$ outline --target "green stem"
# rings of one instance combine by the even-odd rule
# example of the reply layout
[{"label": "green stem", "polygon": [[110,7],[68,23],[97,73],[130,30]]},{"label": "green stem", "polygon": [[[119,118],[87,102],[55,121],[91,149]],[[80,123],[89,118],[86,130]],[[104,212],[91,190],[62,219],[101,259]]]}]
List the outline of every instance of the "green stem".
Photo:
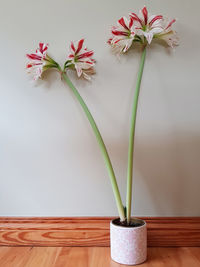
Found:
[{"label": "green stem", "polygon": [[127,186],[126,205],[126,212],[127,212],[126,216],[127,220],[127,224],[129,224],[131,219],[131,212],[132,192],[132,186],[133,166],[133,158],[134,144],[135,130],[136,118],[138,102],[140,87],[143,71],[146,53],[146,48],[145,46],[142,53],[141,60],[138,75],[134,97],[132,111],[131,124],[130,129],[129,142],[128,161],[127,180]]},{"label": "green stem", "polygon": [[117,206],[121,222],[122,221],[126,220],[125,219],[124,207],[123,207],[121,198],[116,179],[114,172],[108,153],[105,145],[101,135],[93,117],[90,112],[87,106],[79,93],[68,77],[65,73],[62,73],[62,76],[65,81],[71,89],[74,94],[82,107],[90,123],[96,137],[102,153],[104,158],[105,163],[108,170],[109,175]]}]

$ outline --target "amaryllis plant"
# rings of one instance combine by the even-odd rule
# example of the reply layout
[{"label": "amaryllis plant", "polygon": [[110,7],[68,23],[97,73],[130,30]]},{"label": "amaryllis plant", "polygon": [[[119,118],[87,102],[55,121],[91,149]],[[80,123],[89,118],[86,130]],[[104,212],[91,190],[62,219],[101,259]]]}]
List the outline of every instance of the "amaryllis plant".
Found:
[{"label": "amaryllis plant", "polygon": [[93,51],[83,47],[84,40],[82,39],[76,43],[72,42],[71,41],[70,52],[66,59],[63,68],[51,57],[47,54],[48,44],[40,43],[38,48],[35,53],[27,54],[27,58],[30,60],[27,65],[28,72],[32,72],[34,80],[42,77],[43,72],[51,68],[52,68],[58,71],[63,79],[71,89],[78,101],[82,107],[88,119],[96,137],[102,153],[105,163],[107,167],[113,190],[119,212],[121,218],[123,218],[124,212],[120,195],[115,175],[110,158],[108,154],[107,150],[102,137],[94,119],[86,104],[77,90],[71,81],[68,76],[67,71],[71,69],[76,71],[78,78],[82,76],[90,81],[90,75],[95,73],[94,69],[95,61],[92,57],[93,55]]},{"label": "amaryllis plant", "polygon": [[130,225],[131,221],[132,182],[133,166],[133,159],[134,141],[137,107],[140,87],[146,54],[146,47],[151,44],[154,40],[159,39],[165,41],[171,48],[178,44],[178,38],[176,32],[172,29],[172,25],[175,21],[175,19],[171,20],[161,15],[149,15],[146,6],[138,14],[134,13],[129,13],[129,18],[123,17],[117,21],[117,26],[113,26],[111,31],[112,35],[108,42],[114,52],[119,55],[128,51],[136,42],[142,45],[142,53],[135,93],[134,96],[130,130],[128,160],[127,181],[127,191],[126,206],[123,205],[116,178],[111,161],[102,137],[94,119],[86,104],[68,76],[68,70],[75,70],[78,77],[82,77],[88,80],[91,80],[91,75],[95,73],[94,67],[96,62],[93,58],[93,51],[85,47],[84,46],[84,39],[82,39],[77,42],[71,42],[69,55],[66,58],[63,68],[47,53],[48,48],[48,44],[40,43],[35,53],[27,54],[29,61],[27,65],[27,71],[33,74],[33,79],[36,80],[42,77],[43,72],[49,69],[54,69],[58,71],[63,79],[71,89],[84,111],[88,119],[96,137],[99,145],[107,168],[116,202],[121,223],[124,225]]},{"label": "amaryllis plant", "polygon": [[142,52],[141,60],[138,75],[134,96],[133,103],[131,120],[129,140],[128,162],[127,173],[127,185],[126,204],[123,215],[120,217],[121,221],[125,221],[125,224],[131,224],[131,213],[132,191],[133,163],[134,140],[135,132],[136,117],[140,87],[143,71],[146,53],[146,47],[150,45],[154,41],[159,39],[164,41],[168,45],[173,48],[174,46],[178,45],[178,38],[176,32],[172,28],[173,23],[177,20],[174,19],[170,20],[162,15],[150,15],[145,6],[143,9],[139,11],[139,14],[133,13],[133,12],[129,14],[129,20],[125,16],[119,19],[116,26],[112,27],[111,34],[112,32],[112,37],[108,41],[108,43],[111,47],[114,52],[119,55],[125,53],[129,49],[136,43],[141,44]]}]

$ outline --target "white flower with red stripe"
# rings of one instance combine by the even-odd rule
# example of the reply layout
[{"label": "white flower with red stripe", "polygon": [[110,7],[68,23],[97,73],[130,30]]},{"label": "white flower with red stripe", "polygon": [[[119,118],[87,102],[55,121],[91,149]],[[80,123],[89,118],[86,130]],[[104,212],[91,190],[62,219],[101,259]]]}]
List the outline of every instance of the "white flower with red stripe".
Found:
[{"label": "white flower with red stripe", "polygon": [[78,43],[71,42],[70,51],[69,57],[68,55],[69,60],[66,61],[65,65],[65,69],[70,68],[75,69],[77,73],[78,77],[84,76],[83,77],[88,80],[92,79],[91,78],[90,75],[95,73],[94,69],[95,61],[92,57],[94,53],[92,50],[89,50],[85,47],[83,47],[84,39],[82,39],[77,42]]},{"label": "white flower with red stripe", "polygon": [[39,47],[37,48],[35,53],[29,54],[26,55],[29,60],[30,60],[26,66],[28,72],[32,73],[34,77],[34,80],[36,80],[39,78],[41,78],[42,73],[46,70],[52,67],[57,67],[57,63],[50,57],[47,54],[48,44],[43,43],[39,43]]},{"label": "white flower with red stripe", "polygon": [[131,13],[130,16],[133,20],[137,35],[142,36],[144,36],[149,44],[150,44],[154,36],[155,35],[161,33],[163,30],[162,24],[163,16],[161,15],[149,15],[146,7],[143,8],[143,9],[139,11],[139,15],[138,15],[135,13]]},{"label": "white flower with red stripe", "polygon": [[123,53],[124,53],[130,48],[135,37],[135,30],[133,26],[133,20],[131,17],[129,20],[125,17],[123,17],[117,21],[117,26],[113,26],[111,31],[113,36],[108,40],[108,44],[110,44],[114,52],[118,54]]},{"label": "white flower with red stripe", "polygon": [[163,31],[159,34],[154,37],[157,38],[164,40],[169,46],[173,48],[175,46],[179,44],[179,39],[177,35],[176,30],[175,32],[172,28],[172,24],[176,22],[176,20],[174,19],[170,21],[168,20],[170,19],[165,18],[163,21]]}]

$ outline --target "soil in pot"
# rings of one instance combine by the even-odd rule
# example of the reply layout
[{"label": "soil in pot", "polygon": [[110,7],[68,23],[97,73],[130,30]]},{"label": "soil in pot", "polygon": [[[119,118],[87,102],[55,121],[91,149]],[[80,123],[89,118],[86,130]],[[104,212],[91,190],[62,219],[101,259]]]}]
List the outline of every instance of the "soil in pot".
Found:
[{"label": "soil in pot", "polygon": [[145,224],[145,222],[141,220],[136,218],[132,218],[129,224],[127,222],[127,220],[126,220],[122,222],[121,223],[120,218],[116,218],[118,219],[115,219],[111,222],[114,222],[112,223],[118,226],[127,227],[139,227]]}]

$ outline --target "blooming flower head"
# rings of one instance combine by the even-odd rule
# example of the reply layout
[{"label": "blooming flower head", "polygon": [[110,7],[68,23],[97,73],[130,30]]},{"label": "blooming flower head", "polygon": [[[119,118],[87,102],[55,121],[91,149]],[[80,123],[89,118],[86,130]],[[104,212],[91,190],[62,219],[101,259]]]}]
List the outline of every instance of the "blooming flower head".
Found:
[{"label": "blooming flower head", "polygon": [[133,20],[131,17],[129,20],[125,17],[123,17],[117,21],[117,26],[113,26],[111,31],[113,36],[108,40],[108,44],[110,44],[114,52],[118,54],[123,53],[124,53],[129,49],[132,44],[133,40],[135,36],[135,31],[133,25]]},{"label": "blooming flower head", "polygon": [[37,48],[35,53],[29,54],[26,55],[29,60],[28,64],[26,66],[28,72],[32,73],[34,77],[34,80],[36,80],[39,78],[41,78],[42,73],[46,70],[51,67],[56,67],[56,65],[57,63],[51,58],[47,55],[48,44],[43,43],[39,43],[39,47]]},{"label": "blooming flower head", "polygon": [[85,47],[83,47],[84,39],[82,39],[77,42],[78,43],[71,42],[70,51],[70,53],[68,57],[69,61],[68,59],[65,64],[65,68],[71,68],[76,70],[78,77],[80,77],[83,75],[84,78],[88,80],[91,80],[90,75],[95,73],[94,69],[95,61],[92,57],[94,53],[92,50],[89,50]]},{"label": "blooming flower head", "polygon": [[[164,19],[162,15],[149,15],[149,14],[146,7],[143,8],[143,9],[139,11],[139,15],[135,14],[136,13],[131,13],[130,16],[134,21],[134,25],[136,30],[137,35],[142,36],[144,36],[149,44],[150,44],[153,39],[153,38],[157,38],[162,36],[171,47],[172,45],[167,37],[166,39],[166,33],[170,33],[173,39],[172,35],[171,26],[176,20],[174,19],[166,25],[166,21],[168,21],[169,20],[165,18]],[[171,43],[175,44],[175,41]]]},{"label": "blooming flower head", "polygon": [[135,28],[137,32],[137,35],[142,36],[144,36],[149,44],[150,44],[155,34],[161,33],[163,31],[162,24],[163,16],[161,15],[149,15],[146,7],[143,8],[143,9],[139,11],[139,15],[138,15],[135,13],[131,13],[130,16],[133,19]]},{"label": "blooming flower head", "polygon": [[124,53],[132,46],[134,42],[138,42],[144,45],[151,44],[152,40],[158,38],[164,40],[168,45],[172,47],[178,44],[178,38],[176,32],[172,30],[172,25],[176,20],[174,19],[170,21],[169,19],[165,18],[161,15],[150,15],[145,6],[144,8],[140,10],[138,15],[135,13],[130,13],[130,17],[129,20],[124,17],[118,20],[118,26],[112,28],[112,37],[107,41],[111,46],[115,52],[119,54],[123,52]]}]

